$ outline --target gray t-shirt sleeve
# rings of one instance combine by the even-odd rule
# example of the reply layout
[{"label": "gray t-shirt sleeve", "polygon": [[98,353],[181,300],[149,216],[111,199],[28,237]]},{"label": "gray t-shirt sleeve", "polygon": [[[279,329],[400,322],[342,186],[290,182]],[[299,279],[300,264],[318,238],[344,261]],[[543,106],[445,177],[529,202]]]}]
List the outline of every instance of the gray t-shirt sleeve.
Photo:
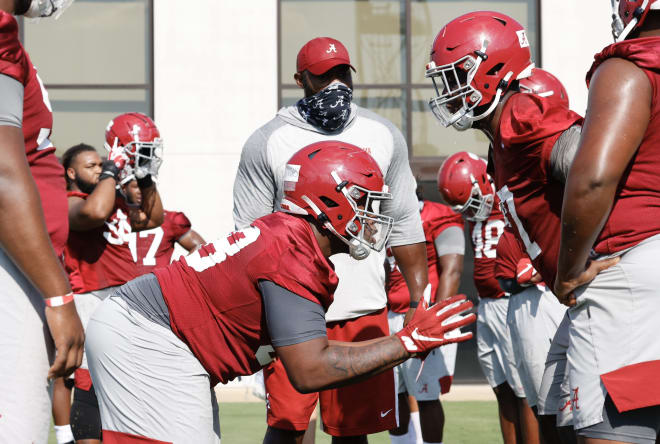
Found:
[{"label": "gray t-shirt sleeve", "polygon": [[327,335],[326,328],[325,314],[322,306],[298,295],[269,281],[259,281],[259,287],[262,297],[267,325],[273,347],[278,347],[292,345],[304,342]]},{"label": "gray t-shirt sleeve", "polygon": [[234,184],[233,193],[234,204],[233,211],[234,223],[237,229],[245,228],[257,219],[273,212],[275,203],[276,187],[274,176],[267,157],[267,140],[260,128],[252,134],[245,144],[243,148]]},{"label": "gray t-shirt sleeve", "polygon": [[388,242],[388,246],[398,246],[424,242],[425,238],[420,215],[418,199],[415,193],[416,183],[409,164],[407,144],[401,132],[390,123],[386,123],[393,137],[393,148],[392,159],[385,175],[385,182],[389,187],[392,194],[392,200],[383,202],[381,210],[383,214],[393,217],[394,221],[393,229]]},{"label": "gray t-shirt sleeve", "polygon": [[463,231],[460,227],[455,226],[451,226],[442,231],[434,240],[437,258],[449,254],[454,254],[465,255],[465,239]]},{"label": "gray t-shirt sleeve", "polygon": [[574,125],[564,131],[554,144],[551,155],[550,164],[552,176],[561,183],[565,183],[571,166],[578,149],[580,140],[582,127],[579,125]]},{"label": "gray t-shirt sleeve", "polygon": [[0,75],[0,96],[3,100],[0,100],[0,125],[5,126],[22,127],[24,88],[22,84],[13,78],[6,75]]}]

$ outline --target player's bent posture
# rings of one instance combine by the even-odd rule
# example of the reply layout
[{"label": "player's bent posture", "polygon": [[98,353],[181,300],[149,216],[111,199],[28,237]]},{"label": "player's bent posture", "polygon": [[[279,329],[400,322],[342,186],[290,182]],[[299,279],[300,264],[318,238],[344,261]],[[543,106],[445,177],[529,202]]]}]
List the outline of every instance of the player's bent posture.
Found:
[{"label": "player's bent posture", "polygon": [[[561,94],[529,94],[529,85],[523,85],[534,71],[525,31],[520,24],[508,16],[494,12],[481,11],[467,14],[451,21],[436,37],[426,75],[432,79],[436,87],[437,96],[430,101],[431,108],[442,124],[462,131],[473,127],[483,132],[491,142],[490,156],[493,167],[493,176],[503,210],[516,235],[548,287],[552,288],[556,273],[560,219],[564,182],[579,140],[581,117],[568,109],[568,99]],[[554,410],[544,411],[544,402],[539,402],[539,414],[556,415],[558,407],[559,392],[541,398],[551,401]],[[552,90],[563,90],[558,81]],[[460,46],[458,51],[449,50]]]},{"label": "player's bent posture", "polygon": [[[419,408],[419,422],[424,442],[440,444],[443,440],[443,432],[445,420],[444,412],[439,397],[449,392],[455,368],[457,344],[452,344],[433,351],[422,361],[416,358],[410,359],[395,368],[398,390],[399,427],[389,431],[392,444],[416,443],[416,433],[408,430],[412,413],[408,406],[408,395],[414,396]],[[423,199],[421,186],[417,186],[417,193],[421,218],[426,239],[427,261],[429,268],[429,285],[427,293],[433,303],[447,299],[458,292],[462,271],[465,245],[462,218],[447,206]],[[405,314],[409,308],[410,296],[404,279],[397,266],[395,259],[388,250],[387,272],[388,318],[391,333],[395,333],[403,328]]]},{"label": "player's bent posture", "polygon": [[587,77],[589,88],[588,106],[578,150],[567,178],[561,218],[562,227],[557,276],[554,289],[559,298],[571,305],[568,354],[570,388],[575,394],[573,413],[574,425],[583,443],[654,443],[660,427],[660,342],[657,337],[660,303],[657,292],[660,287],[657,259],[660,248],[660,85],[660,11],[660,3],[654,0],[613,2],[613,28],[616,42],[597,54]]},{"label": "player's bent posture", "polygon": [[[134,112],[118,116],[110,124],[106,132],[106,140],[109,150],[108,159],[103,162],[93,147],[84,144],[76,145],[65,152],[62,159],[65,169],[69,192],[69,221],[71,230],[65,252],[65,263],[75,295],[78,312],[85,328],[92,313],[101,301],[111,293],[114,288],[142,274],[139,263],[145,259],[138,255],[137,241],[138,231],[161,226],[163,219],[162,204],[152,176],[157,173],[160,159],[154,146],[160,143],[158,131],[153,122],[146,116]],[[71,425],[76,441],[91,444],[101,439],[101,425],[97,401],[87,367],[86,358],[75,374],[75,385],[71,415]],[[140,191],[140,208],[143,216],[134,220],[129,217],[131,210],[137,211],[138,207],[129,203],[123,196],[117,193],[117,185],[130,180],[136,175],[141,176],[136,182]]]},{"label": "player's bent posture", "polygon": [[174,443],[203,443],[219,441],[217,409],[212,388],[215,384],[258,371],[276,352],[296,390],[306,393],[351,383],[390,368],[417,353],[425,353],[441,345],[468,339],[472,335],[453,330],[474,321],[474,315],[460,316],[473,305],[461,295],[417,312],[407,327],[395,335],[354,343],[327,340],[324,313],[330,305],[338,280],[328,256],[341,252],[364,258],[385,247],[393,219],[380,214],[377,208],[391,196],[385,189],[379,165],[362,149],[340,142],[318,142],[298,151],[285,166],[283,210],[260,218],[249,227],[207,245],[191,255],[126,284],[100,305],[89,323],[86,348],[92,376],[99,397],[105,438],[130,443],[133,436]]},{"label": "player's bent posture", "polygon": [[508,296],[500,287],[495,277],[496,252],[497,244],[505,226],[504,217],[499,209],[499,205],[485,161],[471,152],[459,152],[447,158],[438,172],[438,188],[445,201],[449,203],[469,224],[474,252],[474,281],[480,300],[478,308],[477,337],[478,359],[485,377],[495,393],[498,403],[501,430],[506,444],[515,443],[522,433],[520,419],[523,404],[524,392],[512,354],[513,350],[507,323],[507,316],[509,301]]},{"label": "player's bent posture", "polygon": [[48,442],[51,406],[49,394],[49,379],[70,374],[80,363],[82,357],[83,331],[73,303],[73,295],[59,260],[68,234],[65,185],[61,168],[54,154],[55,148],[49,140],[53,121],[48,95],[27,53],[19,40],[17,20],[12,16],[43,17],[60,14],[72,2],[60,0],[44,1],[19,0],[0,2],[0,149],[3,159],[0,165],[0,305],[0,438],[0,442],[13,443],[31,442],[39,444]]},{"label": "player's bent posture", "polygon": [[[246,227],[255,220],[278,209],[285,189],[283,183],[286,161],[302,147],[318,141],[338,139],[364,148],[378,163],[386,184],[392,188],[393,200],[383,202],[382,213],[394,218],[395,225],[388,244],[408,285],[412,308],[405,317],[410,320],[428,282],[424,237],[415,192],[415,181],[409,166],[407,146],[402,134],[392,123],[352,102],[353,86],[349,53],[340,41],[322,36],[307,42],[298,53],[295,80],[305,95],[295,105],[282,108],[273,119],[252,134],[243,148],[234,186],[234,220],[237,228]],[[314,407],[319,399],[324,431],[333,436],[333,442],[366,443],[366,435],[396,427],[396,395],[393,372],[387,371],[354,385],[301,396],[290,384],[280,361],[276,361],[263,370],[268,401],[266,443],[273,443],[293,439],[301,442]],[[359,261],[344,253],[331,257],[340,280],[333,302],[326,315],[329,340],[358,341],[386,336],[390,333],[387,321],[384,263],[384,252]]]}]

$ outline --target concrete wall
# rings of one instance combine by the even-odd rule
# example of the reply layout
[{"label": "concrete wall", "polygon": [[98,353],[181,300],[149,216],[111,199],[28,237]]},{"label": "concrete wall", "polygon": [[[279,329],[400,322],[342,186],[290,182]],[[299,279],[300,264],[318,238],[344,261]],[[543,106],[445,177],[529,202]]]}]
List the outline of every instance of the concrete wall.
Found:
[{"label": "concrete wall", "polygon": [[155,81],[155,119],[165,140],[165,157],[159,185],[165,208],[185,211],[195,227],[208,241],[232,229],[232,186],[242,146],[253,130],[272,118],[277,109],[277,0],[262,0],[249,2],[206,0],[197,0],[192,8],[174,8],[163,0],[154,1]]},{"label": "concrete wall", "polygon": [[594,55],[607,45],[613,42],[611,31],[611,11],[609,2],[602,0],[561,1],[555,0],[541,0],[541,24],[542,67],[553,73],[562,81],[568,92],[572,109],[583,115],[586,109],[587,101],[587,91],[585,81],[585,75],[591,65]]}]

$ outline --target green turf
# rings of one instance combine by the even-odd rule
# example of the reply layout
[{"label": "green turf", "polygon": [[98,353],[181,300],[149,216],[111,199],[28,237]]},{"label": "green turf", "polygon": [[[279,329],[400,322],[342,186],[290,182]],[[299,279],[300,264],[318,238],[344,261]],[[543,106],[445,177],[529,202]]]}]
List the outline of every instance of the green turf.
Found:
[{"label": "green turf", "polygon": [[[502,442],[497,419],[497,408],[495,402],[448,402],[443,404],[446,416],[446,421],[444,442],[451,444],[496,444]],[[260,403],[220,403],[220,413],[223,444],[256,444],[261,443],[265,430],[265,412],[264,405]],[[387,432],[369,436],[369,444],[389,444],[390,441]],[[330,437],[321,431],[317,431],[316,444],[330,444]],[[48,444],[56,444],[53,432]]]}]

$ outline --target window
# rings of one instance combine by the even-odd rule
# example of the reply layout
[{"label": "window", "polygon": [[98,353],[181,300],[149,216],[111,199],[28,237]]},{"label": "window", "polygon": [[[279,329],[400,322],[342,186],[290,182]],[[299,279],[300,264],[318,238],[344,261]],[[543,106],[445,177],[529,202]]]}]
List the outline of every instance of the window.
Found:
[{"label": "window", "polygon": [[442,26],[455,17],[474,10],[495,10],[511,16],[527,28],[533,55],[539,65],[539,11],[538,0],[490,0],[476,1],[454,0],[279,0],[279,27],[280,69],[279,94],[281,106],[294,104],[302,95],[293,78],[297,52],[306,41],[319,36],[329,36],[339,39],[347,48],[357,72],[354,76],[354,99],[357,104],[368,108],[389,119],[401,129],[408,143],[411,160],[419,172],[427,167],[437,168],[440,158],[457,151],[468,150],[484,155],[489,145],[485,137],[476,131],[458,132],[452,128],[443,128],[428,109],[428,100],[433,94],[432,83],[423,77],[433,39]]},{"label": "window", "polygon": [[105,128],[110,119],[123,112],[138,111],[153,116],[153,0],[78,0],[57,20],[43,20],[38,23],[22,20],[21,34],[23,42],[46,87],[53,107],[54,121],[52,141],[58,148],[58,154],[75,144],[82,142],[88,143],[100,150],[103,145]]}]

